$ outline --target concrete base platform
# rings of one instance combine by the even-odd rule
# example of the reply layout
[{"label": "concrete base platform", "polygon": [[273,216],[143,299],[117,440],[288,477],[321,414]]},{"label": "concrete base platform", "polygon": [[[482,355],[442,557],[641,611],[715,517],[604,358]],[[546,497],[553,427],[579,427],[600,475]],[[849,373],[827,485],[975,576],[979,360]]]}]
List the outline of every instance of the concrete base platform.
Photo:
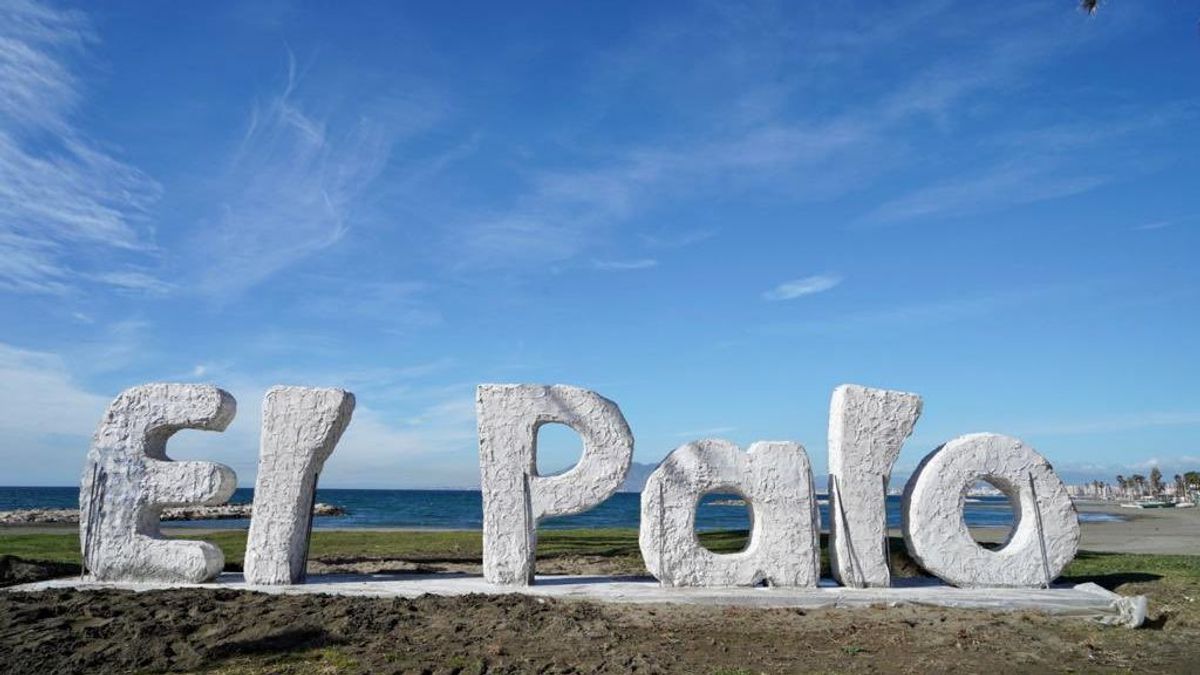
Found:
[{"label": "concrete base platform", "polygon": [[521,588],[490,585],[480,576],[442,573],[402,575],[312,575],[303,585],[257,586],[246,584],[240,574],[224,573],[212,584],[171,584],[100,582],[68,578],[9,587],[9,592],[25,592],[52,589],[118,589],[145,591],[178,588],[201,588],[243,590],[279,594],[328,594],[377,597],[416,597],[427,594],[450,596],[473,594],[504,594],[515,593],[558,599],[624,603],[691,604],[746,607],[805,608],[915,605],[995,611],[1034,611],[1058,616],[1087,618],[1111,625],[1140,626],[1145,619],[1147,604],[1145,596],[1125,597],[1091,583],[1045,589],[959,589],[929,580],[893,580],[898,584],[890,588],[852,589],[824,580],[819,588],[665,588],[649,577],[539,576],[534,586]]}]

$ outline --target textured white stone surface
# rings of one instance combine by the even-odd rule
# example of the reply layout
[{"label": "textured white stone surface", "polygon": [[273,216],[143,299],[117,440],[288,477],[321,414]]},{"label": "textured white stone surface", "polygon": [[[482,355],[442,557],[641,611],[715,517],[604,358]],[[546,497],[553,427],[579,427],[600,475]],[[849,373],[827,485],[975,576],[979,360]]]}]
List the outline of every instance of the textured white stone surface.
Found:
[{"label": "textured white stone surface", "polygon": [[111,403],[94,436],[81,481],[80,506],[80,541],[86,569],[96,580],[184,582],[199,582],[214,578],[223,569],[224,559],[220,549],[206,542],[164,539],[158,528],[162,508],[200,504],[217,504],[228,500],[236,486],[236,475],[228,466],[206,461],[172,461],[165,452],[168,439],[180,429],[224,430],[236,414],[234,397],[214,386],[189,384],[149,384],[125,390]]},{"label": "textured white stone surface", "polygon": [[[993,434],[974,434],[958,437],[934,451],[923,460],[906,487],[903,506],[904,536],[909,554],[929,572],[954,585],[965,587],[1038,587],[1056,578],[1077,553],[1080,532],[1076,510],[1060,479],[1042,456],[1016,438]],[[978,480],[988,480],[1012,500],[1017,521],[1005,545],[1000,550],[987,550],[974,542],[962,517],[966,490]]]},{"label": "textured white stone surface", "polygon": [[892,469],[906,438],[910,435],[922,409],[922,401],[917,394],[869,388],[856,385],[844,385],[835,389],[831,401],[828,433],[830,507],[829,511],[830,561],[834,578],[850,587],[888,587],[890,583],[887,531],[886,492]]},{"label": "textured white stone surface", "polygon": [[[764,581],[773,586],[816,586],[819,576],[819,524],[809,460],[803,447],[794,442],[757,442],[744,452],[733,443],[710,438],[684,445],[672,451],[651,475],[642,493],[639,544],[648,571],[666,586],[752,586]],[[735,554],[715,554],[701,546],[694,529],[696,509],[702,495],[715,492],[740,493],[753,513],[748,548]]]},{"label": "textured white stone surface", "polygon": [[[996,611],[1037,611],[1058,616],[1085,618],[1108,624],[1136,627],[1144,621],[1148,604],[1144,596],[1124,597],[1091,583],[1048,589],[958,589],[923,580],[907,580],[903,588],[855,589],[823,584],[818,588],[664,588],[650,579],[623,577],[539,576],[537,585],[524,587],[496,586],[477,576],[439,575],[313,575],[305,585],[248,586],[239,574],[225,573],[214,583],[187,587],[259,591],[272,594],[323,594],[370,597],[418,597],[428,594],[444,596],[521,594],[539,597],[619,603],[644,603],[747,607],[808,608],[832,607],[843,608],[913,605]],[[140,592],[182,587],[178,584],[95,583],[72,578],[52,580],[0,589],[0,592],[28,592],[66,588],[85,590],[115,588]]]},{"label": "textured white stone surface", "polygon": [[269,390],[264,397],[260,453],[254,497],[254,505],[244,560],[244,573],[248,583],[264,585],[297,583],[303,580],[311,528],[313,503],[319,473],[350,421],[355,404],[354,394],[338,389],[322,389],[277,386]]},{"label": "textured white stone surface", "polygon": [[[477,411],[483,504],[483,564],[485,577],[493,584],[527,585],[533,582],[535,568],[536,526],[543,517],[575,514],[588,510],[614,493],[625,479],[632,460],[633,436],[617,404],[589,390],[568,386],[484,384],[477,388]],[[562,423],[577,432],[584,443],[580,461],[566,473],[545,477],[536,474],[536,441],[538,428],[549,423]]]}]

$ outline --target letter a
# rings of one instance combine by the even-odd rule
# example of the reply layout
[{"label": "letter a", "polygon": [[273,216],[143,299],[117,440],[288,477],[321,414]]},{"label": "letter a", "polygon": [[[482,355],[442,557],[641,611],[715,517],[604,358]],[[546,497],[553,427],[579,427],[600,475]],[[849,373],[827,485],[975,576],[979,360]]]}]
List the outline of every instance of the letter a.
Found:
[{"label": "letter a", "polygon": [[[775,587],[816,587],[820,571],[819,528],[810,462],[802,445],[792,442],[757,442],[745,452],[729,441],[710,439],[686,444],[672,451],[650,476],[641,496],[640,549],[649,572],[667,586],[752,586],[764,581]],[[743,552],[716,555],[701,545],[694,531],[696,509],[703,495],[716,492],[732,492],[743,496],[752,513],[749,543]]]}]

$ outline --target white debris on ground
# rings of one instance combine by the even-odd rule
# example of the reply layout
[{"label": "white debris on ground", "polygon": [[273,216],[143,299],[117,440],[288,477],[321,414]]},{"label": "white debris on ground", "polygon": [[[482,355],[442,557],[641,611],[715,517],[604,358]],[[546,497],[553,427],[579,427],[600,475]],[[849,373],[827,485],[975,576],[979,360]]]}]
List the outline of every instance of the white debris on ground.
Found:
[{"label": "white debris on ground", "polygon": [[225,573],[212,583],[190,584],[99,582],[67,578],[14,586],[0,591],[19,592],[67,588],[81,590],[114,589],[148,591],[176,588],[197,588],[245,590],[275,594],[326,594],[369,597],[396,597],[413,598],[428,594],[443,596],[519,594],[557,599],[640,604],[681,604],[736,607],[817,609],[822,607],[851,608],[911,605],[1006,612],[1033,611],[1064,618],[1087,619],[1114,626],[1140,627],[1146,618],[1147,604],[1145,596],[1123,596],[1091,583],[1045,589],[980,589],[954,588],[930,579],[893,580],[897,585],[890,588],[847,588],[825,579],[818,588],[781,587],[733,588],[667,588],[650,577],[538,576],[533,586],[492,585],[480,576],[435,574],[311,575],[303,585],[246,585],[241,574]]}]

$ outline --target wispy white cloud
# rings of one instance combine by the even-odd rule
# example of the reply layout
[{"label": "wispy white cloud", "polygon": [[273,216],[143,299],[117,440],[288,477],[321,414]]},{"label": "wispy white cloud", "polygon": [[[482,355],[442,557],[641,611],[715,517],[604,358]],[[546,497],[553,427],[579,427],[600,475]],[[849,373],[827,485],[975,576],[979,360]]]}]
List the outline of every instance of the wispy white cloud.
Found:
[{"label": "wispy white cloud", "polygon": [[941,19],[940,15],[953,8],[953,0],[925,0],[882,7],[868,13],[850,12],[845,19],[849,24],[835,27],[826,27],[812,36],[810,47],[817,56],[819,62],[829,65],[843,64],[847,61],[859,61],[870,58],[880,50],[903,40],[915,30],[935,24]]},{"label": "wispy white cloud", "polygon": [[469,393],[432,405],[422,411],[422,423],[409,427],[400,427],[387,415],[365,404],[355,411],[354,419],[337,451],[339,456],[329,462],[322,478],[327,485],[388,487],[413,486],[432,488],[470,488],[479,485],[474,399]]},{"label": "wispy white cloud", "polygon": [[89,436],[110,399],[89,391],[74,378],[63,360],[56,354],[22,349],[9,344],[0,343],[0,380],[6,384],[0,388],[0,429],[4,434],[15,433],[27,436],[33,434],[62,434],[80,436]]},{"label": "wispy white cloud", "polygon": [[673,434],[673,437],[693,439],[710,438],[729,434],[737,429],[733,426],[719,426],[708,428],[678,432]]},{"label": "wispy white cloud", "polygon": [[1136,231],[1146,231],[1162,229],[1172,226],[1174,221],[1167,220],[1159,220],[1141,224],[1131,228]]},{"label": "wispy white cloud", "polygon": [[[851,160],[852,168],[836,164],[843,160],[873,156],[877,164],[882,161],[881,138],[872,135],[857,120],[837,120],[832,123],[773,123],[732,134],[710,134],[678,146],[631,147],[590,168],[539,171],[531,178],[532,188],[509,210],[468,218],[466,223],[452,229],[446,240],[458,268],[519,268],[535,262],[564,261],[610,239],[616,227],[648,206],[730,180],[744,182],[762,179],[796,181],[791,187],[794,197],[839,193],[849,188],[864,169]],[[682,244],[665,237],[642,239],[649,245],[667,248],[684,246],[711,236],[707,230],[682,239]]]},{"label": "wispy white cloud", "polygon": [[638,237],[644,245],[651,248],[672,249],[682,248],[708,240],[716,236],[719,232],[713,228],[687,230],[675,233],[639,233]]},{"label": "wispy white cloud", "polygon": [[960,53],[957,58],[938,61],[919,71],[882,100],[877,110],[888,119],[898,121],[917,115],[944,121],[959,102],[974,94],[1014,80],[1029,67],[1056,50],[1060,45],[1054,42],[1055,36],[1048,31],[1034,32],[1023,30],[1016,43],[997,41],[983,43],[981,51]]},{"label": "wispy white cloud", "polygon": [[[87,450],[88,438],[100,420],[110,398],[91,392],[73,377],[63,360],[57,354],[26,350],[8,344],[0,343],[0,400],[0,460],[7,464],[25,466],[25,471],[12,473],[27,484],[60,484],[77,474]],[[28,462],[29,457],[37,457],[37,462]]]},{"label": "wispy white cloud", "polygon": [[1200,411],[1148,411],[1135,413],[1111,415],[1096,419],[1069,421],[1044,425],[1035,425],[1022,432],[1029,435],[1079,435],[1100,434],[1153,428],[1185,426],[1200,426]]},{"label": "wispy white cloud", "polygon": [[[765,3],[752,9],[706,6],[690,19],[673,15],[668,26],[648,26],[633,42],[600,62],[599,73],[583,87],[599,109],[580,126],[587,132],[567,143],[574,161],[533,170],[525,176],[529,188],[508,207],[470,215],[446,237],[461,268],[528,267],[533,260],[561,262],[626,235],[619,226],[677,202],[690,202],[712,190],[728,193],[744,189],[776,190],[796,201],[828,201],[863,187],[889,171],[923,161],[910,145],[914,128],[933,122],[944,137],[999,89],[1020,89],[1031,71],[1087,40],[1075,34],[1063,37],[1062,24],[1069,19],[1026,7],[1011,8],[989,18],[988,40],[970,39],[960,16],[935,35],[954,48],[955,59],[936,58],[883,85],[864,80],[864,92],[847,105],[836,95],[818,105],[799,107],[796,101],[830,86],[820,73],[834,61],[854,72],[853,62],[868,61],[878,47],[852,38],[859,30],[830,30],[827,24],[813,35],[782,6]],[[869,220],[894,222],[945,213],[965,213],[977,208],[990,208],[1081,193],[1113,179],[1097,171],[1064,171],[1052,161],[1027,162],[996,158],[992,168],[971,178],[929,185],[882,205]],[[598,119],[629,89],[644,96],[692,101],[687,111],[674,112],[672,132],[630,143],[592,143]],[[896,22],[879,31],[888,44],[952,11],[950,3],[932,1],[894,12]],[[679,77],[681,59],[705,78]],[[704,53],[696,53],[695,42],[703,35]]]},{"label": "wispy white cloud", "polygon": [[419,281],[380,281],[330,277],[318,277],[310,279],[313,288],[306,287],[297,299],[298,308],[305,313],[329,319],[353,315],[359,320],[367,320],[396,332],[432,327],[442,323],[444,317],[430,299],[433,288],[430,283]]},{"label": "wispy white cloud", "polygon": [[348,231],[356,207],[388,164],[394,145],[403,137],[425,130],[440,116],[438,101],[420,94],[362,104],[349,121],[331,112],[317,113],[322,105],[305,103],[294,57],[290,53],[287,80],[281,92],[253,108],[247,130],[226,176],[219,183],[220,212],[214,223],[201,225],[193,243],[206,259],[200,288],[214,298],[239,293],[305,258],[338,243]]},{"label": "wispy white cloud", "polygon": [[927,218],[935,218],[966,215],[1069,196],[1090,191],[1112,181],[1114,177],[1095,171],[1087,171],[1073,175],[1060,173],[1062,167],[1049,162],[1011,162],[1005,161],[972,176],[939,181],[882,204],[865,215],[861,220],[866,223],[889,224]]},{"label": "wispy white cloud", "polygon": [[1138,225],[1131,228],[1135,231],[1149,231],[1158,230],[1194,222],[1200,219],[1200,215],[1194,214],[1150,221]]},{"label": "wispy white cloud", "polygon": [[351,424],[322,471],[321,484],[328,487],[446,487],[467,488],[479,485],[473,386],[466,384],[442,387],[416,387],[411,384],[446,366],[442,361],[406,367],[355,372],[299,370],[249,372],[235,368],[225,372],[206,372],[203,376],[234,395],[238,403],[237,417],[225,432],[219,434],[185,433],[172,438],[168,452],[175,458],[202,458],[234,467],[241,485],[252,485],[256,472],[263,395],[273,384],[341,387],[355,393],[357,401]]},{"label": "wispy white cloud", "polygon": [[773,323],[762,327],[759,332],[773,335],[858,333],[886,328],[896,329],[948,324],[1026,309],[1036,304],[1077,296],[1087,291],[1075,286],[1050,286],[1017,289],[942,300],[897,305],[873,309],[860,310],[802,321]]},{"label": "wispy white cloud", "polygon": [[119,289],[144,293],[154,295],[163,295],[172,291],[174,286],[144,271],[132,270],[122,270],[88,275],[87,278]]},{"label": "wispy white cloud", "polygon": [[1101,143],[1111,144],[1145,132],[1169,130],[1196,117],[1200,107],[1196,101],[1183,100],[1156,104],[1152,109],[1144,105],[1120,106],[1102,113],[1091,110],[1074,112],[1058,116],[1058,121],[1043,125],[1027,126],[1000,133],[985,141],[985,146],[993,146],[1022,151],[1034,148],[1050,153],[1074,152]]},{"label": "wispy white cloud", "polygon": [[1129,476],[1140,473],[1144,475],[1156,467],[1163,473],[1165,481],[1169,483],[1174,475],[1190,471],[1200,470],[1200,457],[1183,456],[1150,457],[1146,459],[1123,462],[1055,462],[1054,468],[1066,483],[1081,483],[1096,479],[1115,485],[1115,479],[1117,475]]},{"label": "wispy white cloud", "polygon": [[652,268],[658,266],[658,260],[651,258],[640,258],[642,259],[619,260],[594,260],[591,266],[595,269],[603,271],[623,271],[642,270]]},{"label": "wispy white cloud", "polygon": [[[144,254],[153,247],[139,226],[159,194],[160,187],[146,175],[102,150],[73,124],[72,118],[83,95],[82,84],[72,71],[73,63],[96,38],[83,13],[61,10],[28,0],[16,0],[0,5],[0,289],[19,292],[64,293],[85,279],[96,259],[107,259],[122,251]],[[86,254],[105,250],[103,257]]]},{"label": "wispy white cloud", "polygon": [[1163,461],[1156,457],[1152,457],[1140,462],[1136,462],[1127,466],[1141,470],[1150,470],[1154,468],[1162,468],[1163,464]]},{"label": "wispy white cloud", "polygon": [[71,357],[70,362],[76,373],[90,376],[121,371],[136,363],[147,361],[151,355],[153,342],[150,338],[155,325],[143,318],[128,317],[98,326],[75,339],[75,348],[65,355]]},{"label": "wispy white cloud", "polygon": [[[935,180],[882,203],[861,217],[860,222],[867,224],[893,224],[927,218],[959,217],[1082,194],[1155,166],[1147,157],[1154,153],[1145,139],[1198,116],[1194,101],[1163,103],[1154,110],[1119,109],[1107,117],[1094,115],[1047,125],[1020,125],[1016,128],[982,137],[979,152],[972,159],[972,169],[959,176]],[[1131,160],[1100,164],[1086,161],[1087,153],[1101,146],[1108,153],[1125,153]]]},{"label": "wispy white cloud", "polygon": [[593,226],[580,220],[562,219],[540,216],[534,213],[514,213],[471,223],[461,230],[451,233],[447,242],[454,250],[451,265],[459,270],[480,269],[516,269],[529,266],[539,266],[569,259],[597,240]]},{"label": "wispy white cloud", "polygon": [[80,97],[78,82],[65,57],[71,53],[77,53],[97,39],[84,13],[74,11],[63,11],[34,0],[11,0],[0,7],[0,64],[0,117],[20,128],[66,130],[72,128],[66,117]]},{"label": "wispy white cloud", "polygon": [[777,301],[790,300],[831,290],[843,281],[842,277],[835,275],[815,275],[785,282],[763,293],[763,299],[770,301]]}]

